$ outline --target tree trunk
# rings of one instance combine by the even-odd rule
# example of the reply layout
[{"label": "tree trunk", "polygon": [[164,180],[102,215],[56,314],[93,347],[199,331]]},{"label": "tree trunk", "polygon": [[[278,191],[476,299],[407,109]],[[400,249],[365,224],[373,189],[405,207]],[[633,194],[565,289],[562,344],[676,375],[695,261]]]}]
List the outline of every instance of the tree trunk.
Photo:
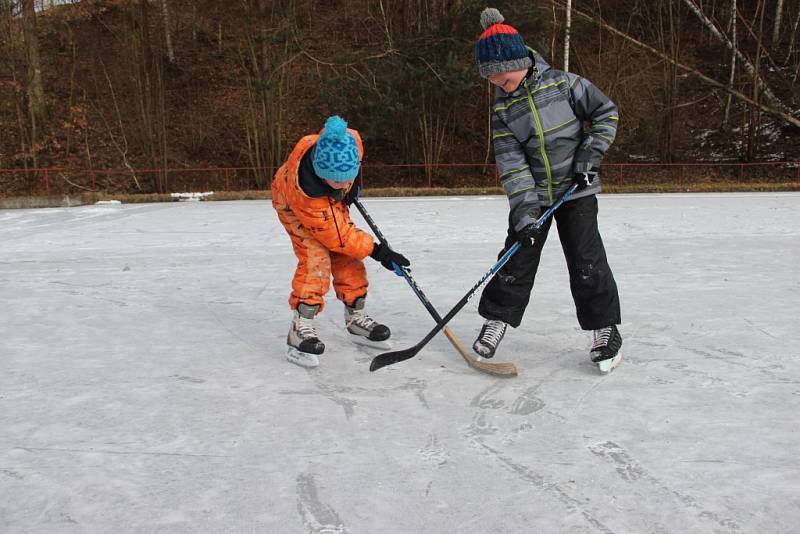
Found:
[{"label": "tree trunk", "polygon": [[[737,90],[728,88],[727,85],[711,78],[694,68],[675,61],[671,58],[660,51],[605,22],[601,19],[595,16],[573,8],[573,14],[594,22],[607,31],[622,38],[651,53],[667,61],[674,62],[676,67],[687,72],[691,73],[703,81],[715,87],[725,90],[741,101],[748,103],[756,104],[751,98]],[[764,104],[760,100],[757,105],[761,110],[771,114],[782,121],[795,127],[800,128],[800,119],[793,116],[791,110],[786,110],[784,106],[776,107]]]},{"label": "tree trunk", "polygon": [[777,0],[776,5],[774,21],[772,39],[773,50],[777,45],[780,38],[780,29],[782,20],[782,16],[784,0]]},{"label": "tree trunk", "polygon": [[797,35],[800,28],[800,7],[799,5],[797,16],[794,22],[789,45],[787,49],[786,59],[784,65],[784,66],[788,66],[790,62],[791,58],[793,54]]},{"label": "tree trunk", "polygon": [[[753,85],[753,100],[756,104],[751,106],[750,119],[748,127],[747,150],[747,161],[755,161],[759,146],[759,137],[761,115],[758,106],[761,94],[760,87],[756,79],[757,74],[754,74]],[[764,14],[766,7],[763,1],[758,1],[757,6],[756,13],[759,23],[757,41],[762,43],[764,35]],[[762,46],[757,47],[755,63],[755,72],[757,73],[760,67],[762,52]]]},{"label": "tree trunk", "polygon": [[161,0],[162,22],[165,35],[165,41],[168,59],[171,63],[175,64],[175,56],[172,42],[169,12],[168,4],[168,0]]},{"label": "tree trunk", "polygon": [[571,29],[571,20],[572,4],[572,0],[566,0],[565,29],[564,54],[564,66],[563,70],[568,72],[569,68],[570,43]]},{"label": "tree trunk", "polygon": [[771,91],[750,61],[744,56],[738,48],[734,46],[728,38],[721,33],[713,21],[707,18],[700,7],[692,0],[683,0],[687,6],[703,23],[709,31],[729,49],[733,50],[746,72],[753,77],[755,83],[759,84],[761,93],[775,106],[786,113],[791,113],[791,110]]},{"label": "tree trunk", "polygon": [[42,79],[42,73],[36,25],[36,16],[34,6],[34,0],[22,0],[22,14],[23,34],[26,47],[26,53],[28,72],[27,89],[29,109],[33,130],[36,131],[37,127],[43,124],[46,117],[46,109]]},{"label": "tree trunk", "polygon": [[738,9],[737,4],[737,0],[732,0],[731,5],[731,13],[730,24],[731,40],[733,47],[731,58],[731,62],[729,80],[729,91],[727,95],[722,124],[722,129],[727,129],[729,122],[732,99],[732,95],[730,91],[734,86],[736,68],[737,26],[737,13]]}]

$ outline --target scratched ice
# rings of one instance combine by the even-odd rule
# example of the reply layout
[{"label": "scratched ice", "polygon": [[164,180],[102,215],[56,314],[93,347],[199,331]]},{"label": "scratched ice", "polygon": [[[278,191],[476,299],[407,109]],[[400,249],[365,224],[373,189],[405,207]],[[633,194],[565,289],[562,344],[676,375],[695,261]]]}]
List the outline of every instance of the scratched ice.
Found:
[{"label": "scratched ice", "polygon": [[[286,301],[296,260],[269,202],[210,202],[91,206],[0,213],[0,532],[25,532],[494,533],[791,532],[800,522],[800,471],[797,415],[800,387],[796,324],[800,313],[800,194],[601,195],[600,228],[621,293],[625,360],[613,374],[600,377],[587,359],[588,335],[578,328],[557,235],[549,236],[531,303],[520,328],[508,331],[497,360],[515,362],[521,375],[501,380],[470,369],[440,334],[416,358],[370,373],[367,365],[376,352],[350,344],[344,334],[342,306],[331,293],[317,328],[327,346],[320,368],[310,371],[289,364],[282,357],[290,315]],[[491,197],[364,199],[364,204],[393,246],[412,259],[414,278],[443,316],[493,263],[504,235],[507,200]],[[392,327],[395,348],[411,347],[434,325],[406,283],[367,258],[370,314]],[[480,326],[476,298],[450,323],[454,333],[469,347]]]}]

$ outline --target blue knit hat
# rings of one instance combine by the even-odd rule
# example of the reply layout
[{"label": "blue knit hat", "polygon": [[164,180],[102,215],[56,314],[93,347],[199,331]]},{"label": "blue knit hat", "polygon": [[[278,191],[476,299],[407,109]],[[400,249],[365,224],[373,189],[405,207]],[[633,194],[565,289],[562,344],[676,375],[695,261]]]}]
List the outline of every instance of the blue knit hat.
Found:
[{"label": "blue knit hat", "polygon": [[493,74],[528,69],[534,64],[528,54],[528,50],[523,39],[516,29],[509,25],[503,24],[504,18],[496,8],[485,8],[481,14],[480,19],[484,31],[480,36],[475,47],[475,55],[481,77],[487,78]]},{"label": "blue knit hat", "polygon": [[327,119],[324,129],[317,142],[312,162],[315,173],[321,178],[339,182],[352,181],[358,174],[360,167],[360,159],[358,147],[355,138],[347,129],[347,124],[340,116],[332,116]]}]

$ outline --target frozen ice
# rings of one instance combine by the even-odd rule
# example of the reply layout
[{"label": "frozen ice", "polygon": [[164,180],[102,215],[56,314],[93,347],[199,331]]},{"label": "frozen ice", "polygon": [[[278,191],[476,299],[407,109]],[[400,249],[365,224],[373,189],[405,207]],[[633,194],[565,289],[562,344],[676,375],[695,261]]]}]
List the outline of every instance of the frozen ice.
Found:
[{"label": "frozen ice", "polygon": [[[367,369],[376,351],[350,344],[333,292],[315,326],[327,349],[318,368],[309,370],[287,363],[285,340],[291,318],[287,300],[296,258],[269,201],[174,203],[0,211],[0,529],[3,533],[140,532],[558,533],[791,532],[800,522],[800,365],[798,358],[800,193],[600,195],[600,227],[621,294],[625,360],[613,373],[602,376],[588,358],[590,335],[577,327],[564,260],[554,233],[547,242],[532,299],[521,328],[509,330],[495,361],[513,361],[521,372],[518,378],[497,378],[471,370],[441,334],[415,358],[371,373]],[[494,262],[504,237],[508,205],[504,196],[393,199],[364,198],[364,204],[394,248],[411,258],[414,278],[443,316]],[[416,344],[435,323],[404,281],[368,258],[370,315],[391,327],[396,350]],[[476,298],[450,323],[454,332],[468,348],[480,327]]]}]

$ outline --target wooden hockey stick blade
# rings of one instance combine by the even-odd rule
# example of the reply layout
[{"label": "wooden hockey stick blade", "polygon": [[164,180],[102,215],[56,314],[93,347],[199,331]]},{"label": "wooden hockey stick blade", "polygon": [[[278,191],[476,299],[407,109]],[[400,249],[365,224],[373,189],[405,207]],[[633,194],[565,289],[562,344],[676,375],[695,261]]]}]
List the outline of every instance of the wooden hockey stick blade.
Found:
[{"label": "wooden hockey stick blade", "polygon": [[505,378],[518,376],[518,372],[516,366],[510,362],[488,362],[477,359],[467,352],[453,333],[448,327],[444,327],[443,331],[452,344],[469,366],[479,371],[492,375]]}]

